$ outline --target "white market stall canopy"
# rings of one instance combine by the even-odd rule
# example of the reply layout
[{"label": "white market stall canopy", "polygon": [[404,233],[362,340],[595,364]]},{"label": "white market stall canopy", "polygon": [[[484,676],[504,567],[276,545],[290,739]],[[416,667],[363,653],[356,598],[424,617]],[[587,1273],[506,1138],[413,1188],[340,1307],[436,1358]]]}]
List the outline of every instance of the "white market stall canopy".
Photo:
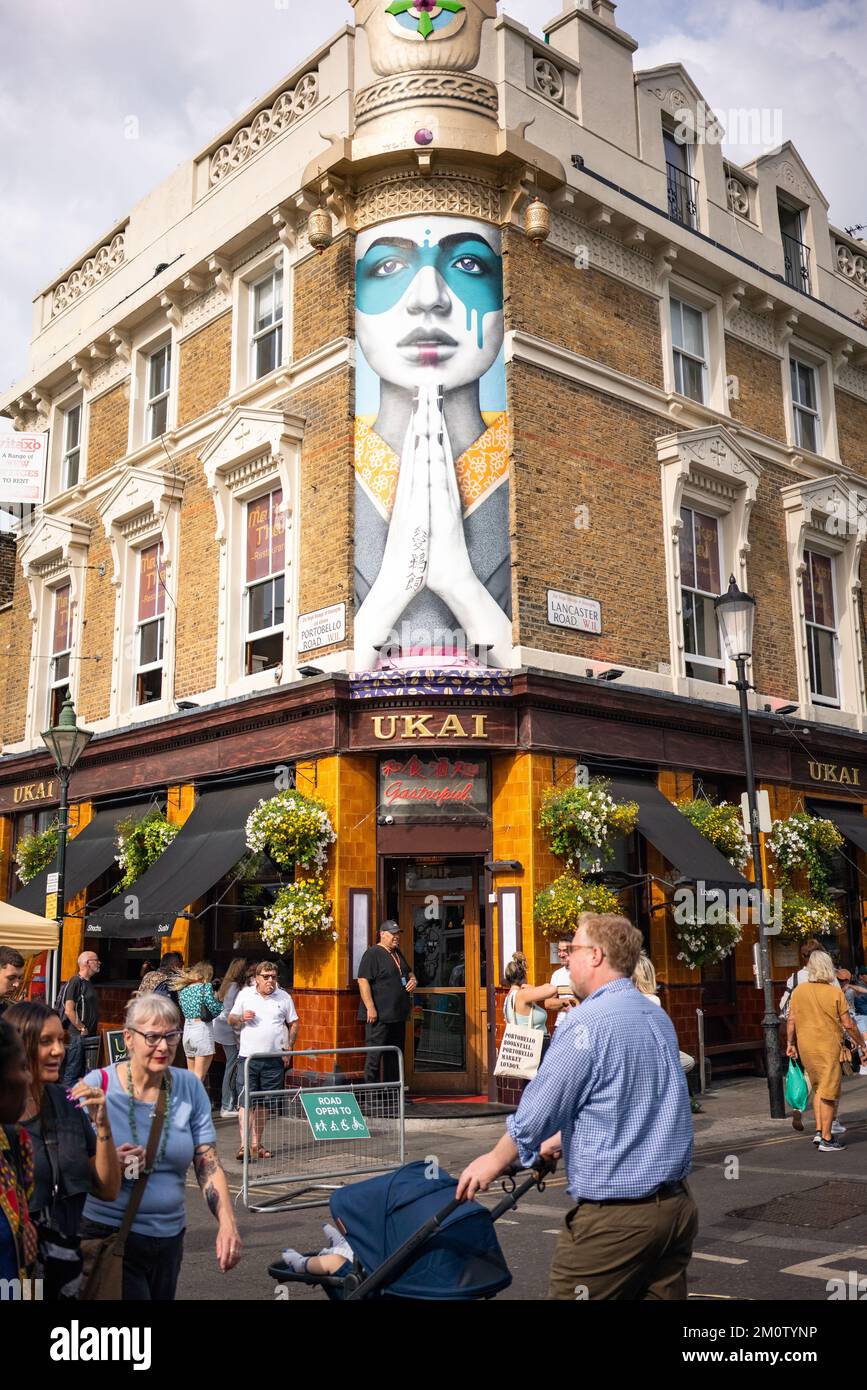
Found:
[{"label": "white market stall canopy", "polygon": [[0,946],[8,946],[18,951],[25,956],[35,955],[47,951],[56,950],[58,945],[58,926],[57,922],[14,907],[9,903],[0,901]]}]

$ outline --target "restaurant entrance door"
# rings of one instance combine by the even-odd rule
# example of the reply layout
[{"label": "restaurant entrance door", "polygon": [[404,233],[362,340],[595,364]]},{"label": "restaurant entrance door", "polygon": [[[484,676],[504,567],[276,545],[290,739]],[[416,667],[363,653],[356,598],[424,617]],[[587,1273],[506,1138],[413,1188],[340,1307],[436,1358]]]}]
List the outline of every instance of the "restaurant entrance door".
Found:
[{"label": "restaurant entrance door", "polygon": [[414,1094],[477,1094],[484,1071],[485,1030],[484,1025],[484,933],[479,910],[479,889],[483,860],[442,858],[435,861],[403,861],[400,874],[399,917],[402,929],[402,947],[418,980],[408,1036],[406,1056],[408,1081]]}]

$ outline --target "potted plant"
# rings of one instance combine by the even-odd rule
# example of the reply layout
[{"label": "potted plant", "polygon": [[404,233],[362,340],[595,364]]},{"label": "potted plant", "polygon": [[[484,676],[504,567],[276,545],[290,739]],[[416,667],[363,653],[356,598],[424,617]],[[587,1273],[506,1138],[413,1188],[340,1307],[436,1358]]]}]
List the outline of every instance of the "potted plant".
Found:
[{"label": "potted plant", "polygon": [[701,917],[694,914],[679,915],[676,911],[674,916],[675,930],[680,948],[676,957],[691,970],[696,970],[705,965],[721,962],[730,954],[742,937],[742,926],[734,915],[726,912]]},{"label": "potted plant", "polygon": [[246,826],[246,841],[248,848],[258,854],[266,853],[279,867],[289,870],[299,867],[320,872],[326,866],[329,848],[337,839],[326,806],[317,800],[292,789],[260,802],[249,815]]},{"label": "potted plant", "polygon": [[279,954],[287,952],[296,941],[329,938],[335,941],[339,938],[335,930],[331,903],[326,894],[322,878],[300,879],[282,888],[278,893],[273,904],[264,913],[260,929],[261,938],[270,949]]},{"label": "potted plant", "polygon": [[163,812],[155,807],[140,819],[129,819],[118,824],[116,861],[121,869],[122,877],[117,891],[132,886],[159,857],[180,832],[180,826],[169,822]]},{"label": "potted plant", "polygon": [[805,872],[813,896],[823,902],[827,901],[832,857],[835,851],[843,842],[843,837],[832,821],[800,811],[783,820],[775,821],[767,841],[779,868],[783,888],[790,884],[793,874],[800,870]]},{"label": "potted plant", "polygon": [[781,916],[781,936],[786,939],[796,941],[825,936],[835,936],[844,926],[841,915],[836,908],[814,896],[784,889]]},{"label": "potted plant", "polygon": [[15,859],[18,875],[22,883],[26,885],[40,873],[51,865],[56,855],[59,836],[59,828],[56,822],[43,831],[26,836],[19,840],[15,850]]},{"label": "potted plant", "polygon": [[600,872],[604,861],[612,858],[614,837],[628,834],[636,828],[639,807],[635,802],[617,803],[610,794],[608,780],[593,777],[588,785],[548,789],[540,814],[539,827],[548,833],[552,853],[564,859],[569,868],[582,868],[587,872]]},{"label": "potted plant", "polygon": [[739,871],[743,871],[751,855],[751,847],[743,826],[740,807],[724,800],[714,805],[704,797],[678,804],[678,809],[703,836]]},{"label": "potted plant", "polygon": [[583,912],[608,913],[619,913],[621,909],[618,898],[606,885],[596,882],[586,882],[572,873],[565,873],[537,895],[534,907],[534,918],[544,937],[554,942],[574,935],[579,915]]}]

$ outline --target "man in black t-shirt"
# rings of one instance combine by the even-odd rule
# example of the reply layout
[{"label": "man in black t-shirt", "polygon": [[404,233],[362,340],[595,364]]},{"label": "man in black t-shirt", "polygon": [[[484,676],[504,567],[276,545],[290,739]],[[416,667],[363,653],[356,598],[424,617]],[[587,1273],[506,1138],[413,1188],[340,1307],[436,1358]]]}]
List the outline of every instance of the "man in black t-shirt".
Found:
[{"label": "man in black t-shirt", "polygon": [[[358,1018],[366,1023],[365,1042],[366,1047],[398,1047],[403,1050],[406,1024],[412,1005],[411,996],[417,985],[417,981],[399,947],[400,928],[397,922],[388,919],[379,926],[379,943],[364,952],[358,970],[358,983],[361,996]],[[383,1081],[398,1080],[398,1062],[394,1054],[375,1051],[367,1055],[364,1077],[365,1083],[374,1083],[378,1080],[381,1058],[383,1062]]]},{"label": "man in black t-shirt", "polygon": [[84,1038],[96,1034],[99,1017],[99,1001],[97,992],[90,981],[100,968],[99,958],[91,949],[78,956],[78,974],[69,981],[64,1000],[64,1023],[67,1027],[69,1040],[62,1079],[65,1086],[72,1086],[83,1077],[86,1069],[84,1043]]}]

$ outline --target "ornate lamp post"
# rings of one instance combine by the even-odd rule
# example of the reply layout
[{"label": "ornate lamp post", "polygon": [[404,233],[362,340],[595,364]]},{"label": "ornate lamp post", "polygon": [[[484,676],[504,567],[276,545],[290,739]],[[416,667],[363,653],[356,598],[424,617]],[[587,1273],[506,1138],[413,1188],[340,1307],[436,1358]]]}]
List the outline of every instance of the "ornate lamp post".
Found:
[{"label": "ornate lamp post", "polygon": [[754,883],[758,899],[759,944],[765,1008],[763,1020],[766,1066],[771,1118],[785,1118],[785,1109],[778,1020],[774,1006],[765,918],[765,896],[759,838],[759,819],[757,803],[747,693],[752,687],[747,679],[746,664],[751,659],[756,605],[753,597],[741,591],[732,575],[728,591],[713,600],[722,640],[729,658],[736,666],[737,680],[732,683],[739,694],[754,872]]},{"label": "ornate lamp post", "polygon": [[59,813],[57,896],[58,944],[49,972],[47,1001],[50,1005],[59,990],[61,972],[65,900],[65,871],[68,828],[68,789],[70,777],[81,756],[93,737],[92,731],[78,727],[71,694],[68,690],[56,725],[41,734],[42,739],[54,759],[61,786]]}]

